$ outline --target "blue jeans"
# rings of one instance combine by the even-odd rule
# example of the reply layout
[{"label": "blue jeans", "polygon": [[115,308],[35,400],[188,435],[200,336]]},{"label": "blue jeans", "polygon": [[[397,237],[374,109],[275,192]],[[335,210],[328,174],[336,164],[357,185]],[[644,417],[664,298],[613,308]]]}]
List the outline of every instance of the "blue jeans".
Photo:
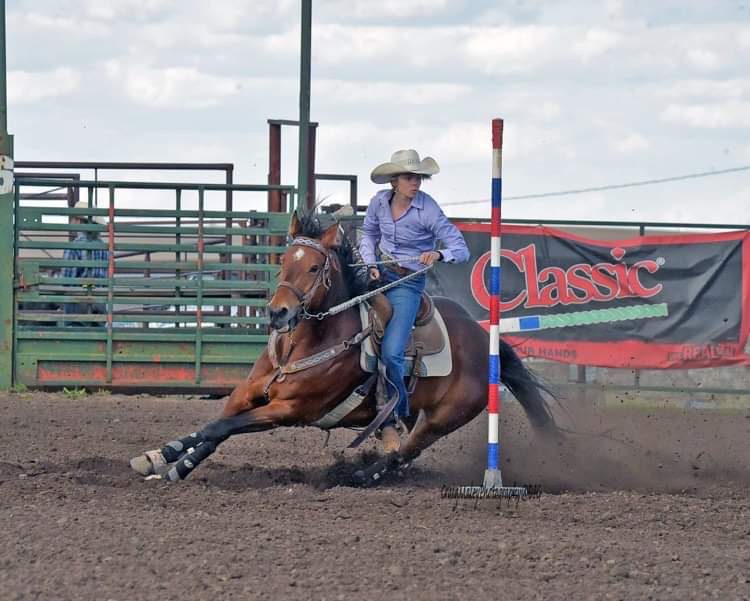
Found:
[{"label": "blue jeans", "polygon": [[[103,303],[65,303],[63,306],[64,314],[107,314],[107,305]],[[89,322],[64,321],[63,326],[92,327],[106,327],[106,324],[102,322]]]},{"label": "blue jeans", "polygon": [[[387,376],[396,387],[388,386],[389,397],[398,391],[399,401],[394,411],[395,417],[407,417],[410,413],[408,394],[404,382],[404,356],[406,348],[416,317],[419,307],[421,295],[426,283],[425,275],[422,275],[404,282],[384,293],[393,308],[392,316],[385,329],[381,349],[381,359],[385,365]],[[386,269],[383,274],[383,279],[387,284],[396,280],[400,277]]]}]

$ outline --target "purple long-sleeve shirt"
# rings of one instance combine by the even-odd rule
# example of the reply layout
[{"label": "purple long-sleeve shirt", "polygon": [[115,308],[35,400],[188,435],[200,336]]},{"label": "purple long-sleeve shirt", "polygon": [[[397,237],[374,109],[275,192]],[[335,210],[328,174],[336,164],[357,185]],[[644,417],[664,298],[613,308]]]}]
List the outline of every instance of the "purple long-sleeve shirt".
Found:
[{"label": "purple long-sleeve shirt", "polygon": [[[417,256],[424,252],[435,250],[437,242],[442,242],[443,246],[440,250],[445,262],[465,262],[469,260],[470,253],[461,233],[455,225],[449,221],[435,200],[428,194],[418,191],[406,212],[394,222],[389,201],[392,194],[391,190],[380,190],[371,200],[366,213],[359,249],[363,259],[367,263],[377,262],[376,251],[379,242],[381,250],[389,254],[395,259]],[[405,261],[398,264],[414,271],[425,267],[419,263]]]}]

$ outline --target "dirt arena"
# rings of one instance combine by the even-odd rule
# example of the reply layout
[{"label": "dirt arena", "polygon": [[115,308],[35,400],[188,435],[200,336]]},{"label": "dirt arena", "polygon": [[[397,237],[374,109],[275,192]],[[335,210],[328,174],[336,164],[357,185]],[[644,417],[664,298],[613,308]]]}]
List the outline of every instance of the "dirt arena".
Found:
[{"label": "dirt arena", "polygon": [[486,418],[480,418],[427,451],[406,478],[390,480],[378,489],[360,490],[347,486],[361,453],[339,454],[353,433],[336,431],[325,448],[325,434],[311,429],[284,430],[232,438],[186,482],[144,481],[128,468],[128,457],[191,431],[217,416],[221,400],[97,394],[74,400],[61,394],[31,393],[0,395],[0,424],[4,446],[0,461],[0,578],[3,600],[77,600],[116,601],[219,599],[405,599],[416,600],[481,599],[750,599],[750,411],[728,413],[626,410],[599,412],[589,403],[564,402],[563,424],[576,431],[560,443],[545,444],[533,438],[515,406],[509,403],[502,420],[504,479],[541,485],[548,494],[515,506],[440,500],[441,484],[478,484],[483,474]]}]

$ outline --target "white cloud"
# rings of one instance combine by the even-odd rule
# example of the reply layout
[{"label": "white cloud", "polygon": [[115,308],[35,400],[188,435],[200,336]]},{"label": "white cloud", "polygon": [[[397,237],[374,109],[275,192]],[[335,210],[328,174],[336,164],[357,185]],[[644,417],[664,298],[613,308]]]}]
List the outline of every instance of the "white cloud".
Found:
[{"label": "white cloud", "polygon": [[34,103],[44,99],[62,96],[73,93],[80,86],[81,76],[78,71],[67,67],[60,67],[52,71],[29,72],[25,71],[8,71],[8,100],[10,104],[22,105]]},{"label": "white cloud", "polygon": [[524,27],[509,27],[475,28],[469,31],[463,38],[462,50],[471,65],[484,73],[493,74],[514,73],[532,68],[547,61],[554,50],[558,29],[553,27],[526,26]]},{"label": "white cloud", "polygon": [[100,37],[110,34],[111,28],[94,20],[72,16],[57,16],[34,12],[27,13],[10,13],[8,18],[11,27],[27,28],[33,31],[42,31],[41,35],[48,35],[52,33],[69,36],[73,38],[93,36]]},{"label": "white cloud", "polygon": [[664,121],[685,124],[693,127],[704,128],[711,128],[750,127],[750,102],[731,101],[721,103],[707,104],[671,104],[663,111],[661,116]]},{"label": "white cloud", "polygon": [[345,14],[355,19],[422,17],[429,15],[433,17],[449,8],[451,3],[447,0],[380,0],[376,2],[369,0],[329,0],[321,6],[326,14],[337,15]]},{"label": "white cloud", "polygon": [[[410,54],[406,51],[409,35],[401,28],[373,27],[352,27],[335,24],[322,24],[313,29],[312,54],[314,63],[333,65],[373,60],[379,57],[392,56],[400,56],[402,63],[394,62],[393,67],[398,68],[403,64],[408,64]],[[269,55],[284,55],[297,58],[300,46],[300,30],[298,26],[284,32],[267,36],[262,40],[262,46]]]},{"label": "white cloud", "polygon": [[197,23],[190,27],[190,35],[186,37],[186,27],[184,23],[170,22],[144,24],[138,33],[138,37],[146,44],[147,48],[137,47],[136,49],[139,54],[147,54],[156,50],[163,50],[175,48],[184,48],[187,53],[194,52],[195,48],[204,48],[215,49],[225,47],[235,46],[245,38],[238,34],[211,27],[205,23]]},{"label": "white cloud", "polygon": [[503,157],[513,160],[521,160],[530,159],[541,155],[550,159],[571,158],[571,143],[565,140],[560,128],[556,128],[547,124],[542,126],[525,121],[515,122],[509,120],[505,124]]},{"label": "white cloud", "polygon": [[630,154],[648,149],[651,145],[648,139],[642,135],[636,132],[631,132],[623,137],[619,137],[611,141],[610,144],[613,149],[622,154]]},{"label": "white cloud", "polygon": [[389,105],[430,105],[453,102],[467,96],[471,91],[471,87],[466,85],[441,83],[421,82],[413,84],[405,84],[401,82],[325,80],[318,80],[313,83],[313,94],[331,104],[371,104],[381,105],[385,102]]},{"label": "white cloud", "polygon": [[671,82],[669,86],[659,86],[655,93],[660,97],[684,100],[688,98],[713,99],[738,99],[746,95],[750,96],[750,79],[743,79],[736,78],[723,80],[707,79],[695,79]]},{"label": "white cloud", "polygon": [[689,63],[701,70],[709,71],[718,69],[722,66],[723,62],[717,53],[711,50],[700,48],[688,49],[687,56]]},{"label": "white cloud", "polygon": [[106,74],[114,83],[123,87],[126,93],[135,103],[154,108],[202,108],[220,105],[223,99],[237,93],[241,86],[240,82],[232,78],[215,76],[203,73],[191,67],[180,67],[158,68],[134,65],[126,65],[117,60],[111,60],[105,64]]},{"label": "white cloud", "polygon": [[92,18],[107,21],[113,21],[122,19],[135,17],[141,19],[148,18],[171,8],[174,9],[179,5],[179,0],[86,0],[84,4],[84,12]]},{"label": "white cloud", "polygon": [[600,29],[594,28],[586,31],[583,38],[576,42],[573,48],[573,53],[585,61],[588,61],[604,53],[617,47],[623,39],[623,36],[619,33],[605,29]]},{"label": "white cloud", "polygon": [[491,152],[491,139],[489,125],[476,122],[457,122],[439,130],[431,146],[430,153],[434,153],[437,159],[442,162],[455,164],[470,163],[478,164],[484,167],[487,162]]},{"label": "white cloud", "polygon": [[539,102],[532,102],[528,108],[529,114],[532,118],[541,121],[552,121],[558,118],[562,114],[562,109],[559,103],[550,101],[543,101]]}]

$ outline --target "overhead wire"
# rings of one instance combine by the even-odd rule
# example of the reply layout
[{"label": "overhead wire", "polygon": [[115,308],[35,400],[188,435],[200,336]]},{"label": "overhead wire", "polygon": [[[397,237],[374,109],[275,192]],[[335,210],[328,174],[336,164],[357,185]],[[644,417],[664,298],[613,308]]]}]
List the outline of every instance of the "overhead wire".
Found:
[{"label": "overhead wire", "polygon": [[[541,198],[585,193],[650,185],[692,179],[725,174],[750,170],[750,165],[731,168],[695,173],[676,176],[616,184],[558,191],[523,195],[509,196],[505,196],[503,200],[515,200]],[[489,202],[488,198],[477,200],[442,202],[440,206],[476,204]]]}]

